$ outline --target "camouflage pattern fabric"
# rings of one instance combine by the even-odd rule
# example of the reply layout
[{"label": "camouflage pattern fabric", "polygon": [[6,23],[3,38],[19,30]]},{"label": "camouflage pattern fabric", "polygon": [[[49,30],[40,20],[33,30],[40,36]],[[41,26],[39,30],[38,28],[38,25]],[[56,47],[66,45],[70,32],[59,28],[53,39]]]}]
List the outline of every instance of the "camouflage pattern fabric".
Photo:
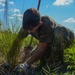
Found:
[{"label": "camouflage pattern fabric", "polygon": [[40,59],[41,62],[40,65],[46,65],[46,63],[53,64],[54,64],[61,61],[62,62],[63,62],[64,50],[64,49],[68,47],[73,43],[74,39],[74,33],[69,29],[60,25],[56,25],[54,29],[53,40],[53,42],[49,44],[48,45],[46,49],[46,52]]},{"label": "camouflage pattern fabric", "polygon": [[74,40],[74,33],[69,29],[62,26],[58,26],[56,27],[55,27],[54,31],[54,35],[53,44],[54,50],[57,50],[58,45],[60,48],[60,46],[64,49],[70,46]]}]

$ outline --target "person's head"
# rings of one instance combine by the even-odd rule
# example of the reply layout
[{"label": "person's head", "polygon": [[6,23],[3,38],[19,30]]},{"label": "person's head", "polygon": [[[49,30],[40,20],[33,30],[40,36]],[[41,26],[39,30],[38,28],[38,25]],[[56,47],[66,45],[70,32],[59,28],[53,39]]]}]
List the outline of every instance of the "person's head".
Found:
[{"label": "person's head", "polygon": [[41,20],[41,17],[39,11],[33,8],[29,8],[31,9],[27,9],[24,13],[23,18],[23,28],[26,30],[31,30],[37,26],[38,26]]}]

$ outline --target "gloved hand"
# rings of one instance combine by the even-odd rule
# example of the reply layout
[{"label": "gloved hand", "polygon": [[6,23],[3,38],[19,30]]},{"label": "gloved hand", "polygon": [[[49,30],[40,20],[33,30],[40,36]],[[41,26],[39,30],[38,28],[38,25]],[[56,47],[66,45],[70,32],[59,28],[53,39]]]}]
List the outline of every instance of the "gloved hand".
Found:
[{"label": "gloved hand", "polygon": [[14,75],[25,75],[25,69],[26,71],[24,64],[20,64],[16,66],[13,71],[14,73]]},{"label": "gloved hand", "polygon": [[25,70],[25,65],[24,64],[20,64],[18,65],[17,65],[13,71],[15,72],[20,70],[23,69]]},{"label": "gloved hand", "polygon": [[19,65],[15,67],[14,72],[14,74],[19,75],[32,75],[32,71],[31,67],[26,67],[26,66],[25,62],[24,64],[19,64]]}]

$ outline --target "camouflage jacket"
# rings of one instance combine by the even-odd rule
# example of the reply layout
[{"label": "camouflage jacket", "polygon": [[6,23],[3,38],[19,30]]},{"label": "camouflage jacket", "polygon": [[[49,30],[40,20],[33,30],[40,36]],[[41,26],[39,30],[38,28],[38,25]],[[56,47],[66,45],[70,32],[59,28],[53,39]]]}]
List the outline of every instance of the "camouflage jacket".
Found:
[{"label": "camouflage jacket", "polygon": [[[60,24],[57,23],[51,18],[47,16],[42,16],[41,19],[43,21],[43,25],[39,27],[37,31],[34,33],[32,33],[30,34],[41,42],[51,43],[53,39],[54,28]],[[24,38],[29,35],[28,34],[28,33],[25,29],[24,31],[25,35],[24,33],[21,37],[25,37]]]}]

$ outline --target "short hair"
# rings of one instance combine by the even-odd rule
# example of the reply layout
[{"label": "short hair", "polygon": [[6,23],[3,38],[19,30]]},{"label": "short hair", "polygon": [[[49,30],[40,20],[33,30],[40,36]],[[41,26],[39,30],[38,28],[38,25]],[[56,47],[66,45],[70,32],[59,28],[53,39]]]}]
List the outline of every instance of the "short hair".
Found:
[{"label": "short hair", "polygon": [[31,29],[36,26],[37,26],[41,19],[41,17],[39,11],[33,8],[29,8],[31,9],[27,9],[24,13],[23,18],[23,25],[24,29],[29,30],[27,29]]}]

